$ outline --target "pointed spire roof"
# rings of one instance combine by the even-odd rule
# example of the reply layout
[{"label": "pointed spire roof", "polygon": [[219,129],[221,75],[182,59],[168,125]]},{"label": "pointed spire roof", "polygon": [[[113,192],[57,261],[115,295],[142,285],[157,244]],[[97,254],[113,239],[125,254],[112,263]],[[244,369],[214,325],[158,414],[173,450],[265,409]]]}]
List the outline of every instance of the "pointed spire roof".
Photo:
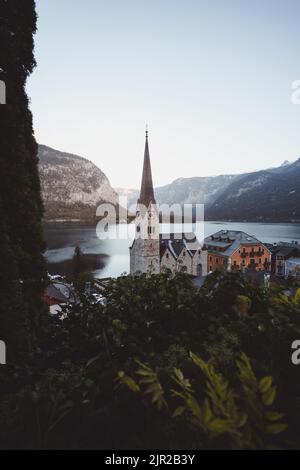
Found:
[{"label": "pointed spire roof", "polygon": [[154,193],[151,168],[149,148],[148,137],[148,127],[146,130],[146,140],[145,145],[144,162],[142,180],[139,202],[137,203],[142,204],[148,208],[150,203],[156,204]]}]

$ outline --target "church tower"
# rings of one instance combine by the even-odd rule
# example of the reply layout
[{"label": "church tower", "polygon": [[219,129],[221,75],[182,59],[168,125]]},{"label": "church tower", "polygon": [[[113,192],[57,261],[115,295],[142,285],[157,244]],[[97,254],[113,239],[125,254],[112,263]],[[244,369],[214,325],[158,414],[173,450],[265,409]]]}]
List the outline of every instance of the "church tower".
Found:
[{"label": "church tower", "polygon": [[130,250],[130,273],[134,275],[145,273],[149,273],[156,274],[160,272],[160,252],[159,229],[159,214],[154,195],[150,158],[148,136],[148,130],[146,130],[146,137],[142,181],[140,195],[137,205],[135,224],[135,238]]}]

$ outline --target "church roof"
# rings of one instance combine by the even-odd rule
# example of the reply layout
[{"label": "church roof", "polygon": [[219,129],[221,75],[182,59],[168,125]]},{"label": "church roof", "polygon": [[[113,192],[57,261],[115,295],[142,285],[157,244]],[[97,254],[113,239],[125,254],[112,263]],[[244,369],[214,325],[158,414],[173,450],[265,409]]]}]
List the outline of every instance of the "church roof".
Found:
[{"label": "church roof", "polygon": [[144,157],[144,161],[142,179],[141,189],[139,198],[138,203],[143,205],[148,208],[150,203],[156,204],[154,193],[152,175],[150,157],[148,137],[148,131],[146,131],[146,137]]},{"label": "church roof", "polygon": [[194,233],[190,232],[191,233],[184,233],[180,234],[176,233],[166,234],[167,233],[160,234],[160,257],[162,257],[167,250],[171,253],[174,258],[176,259],[180,256],[181,252],[185,249],[187,253],[192,257],[198,249],[199,249],[200,245]]}]

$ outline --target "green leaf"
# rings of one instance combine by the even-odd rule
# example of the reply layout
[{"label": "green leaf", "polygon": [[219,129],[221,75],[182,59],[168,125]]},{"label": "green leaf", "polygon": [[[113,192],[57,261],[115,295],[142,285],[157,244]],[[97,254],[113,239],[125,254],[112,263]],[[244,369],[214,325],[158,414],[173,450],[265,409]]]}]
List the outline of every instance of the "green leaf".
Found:
[{"label": "green leaf", "polygon": [[97,361],[101,356],[101,354],[98,354],[98,355],[94,357],[87,362],[86,367],[88,367]]},{"label": "green leaf", "polygon": [[180,406],[176,408],[172,416],[174,418],[181,416],[185,411],[185,407],[184,406]]},{"label": "green leaf", "polygon": [[160,384],[158,383],[154,383],[152,384],[148,387],[147,388],[144,393],[147,394],[151,394],[157,391],[157,390],[161,390]]},{"label": "green leaf", "polygon": [[286,426],[288,425],[283,423],[281,424],[271,424],[266,427],[267,432],[270,434],[279,434],[286,430],[288,426]]},{"label": "green leaf", "polygon": [[238,428],[242,428],[246,423],[248,420],[248,415],[246,413],[242,413],[238,420],[237,425]]},{"label": "green leaf", "polygon": [[259,383],[259,389],[261,393],[265,393],[272,385],[272,378],[271,376],[267,376],[263,378],[262,378]]},{"label": "green leaf", "polygon": [[263,403],[268,406],[272,405],[276,396],[276,391],[275,387],[270,387],[262,396]]},{"label": "green leaf", "polygon": [[203,406],[202,415],[204,423],[208,423],[213,418],[213,414],[211,409],[210,404],[208,399],[205,399],[204,402]]},{"label": "green leaf", "polygon": [[276,421],[280,420],[284,418],[284,415],[285,414],[272,411],[268,411],[267,413],[266,411],[266,418],[270,421]]}]

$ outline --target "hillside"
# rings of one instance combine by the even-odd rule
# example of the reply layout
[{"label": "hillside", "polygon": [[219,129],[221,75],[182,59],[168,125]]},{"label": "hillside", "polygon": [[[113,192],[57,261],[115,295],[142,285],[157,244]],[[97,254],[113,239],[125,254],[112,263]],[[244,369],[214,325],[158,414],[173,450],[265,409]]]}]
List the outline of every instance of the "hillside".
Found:
[{"label": "hillside", "polygon": [[[165,186],[156,188],[155,191],[156,199],[159,204],[200,204],[205,203],[205,215],[207,220],[238,220],[263,222],[300,221],[300,159],[293,163],[285,161],[280,167],[239,175],[223,175],[212,177],[202,177],[180,178]],[[138,196],[138,191],[119,189],[118,192],[123,195],[128,195],[129,205],[136,203]]]},{"label": "hillside", "polygon": [[[212,204],[216,199],[231,183],[233,181],[241,176],[229,175],[220,175],[222,176],[210,177],[202,177],[180,178],[165,186],[155,188],[155,194],[157,203],[170,205],[175,204],[192,204],[201,203]],[[139,194],[139,190],[129,190],[122,188],[115,188],[116,192],[121,196],[127,196],[129,205],[136,203]]]},{"label": "hillside", "polygon": [[102,202],[109,202],[115,205],[118,203],[118,197],[105,174],[94,164],[87,159],[71,154],[58,151],[43,145],[39,145],[39,168],[45,212],[44,221],[57,220],[75,220],[86,221],[94,219],[97,205]]},{"label": "hillside", "polygon": [[211,220],[239,220],[273,222],[278,221],[300,221],[300,158],[292,164],[286,164],[274,169],[260,171],[243,175],[231,183],[206,211],[206,217]]}]

